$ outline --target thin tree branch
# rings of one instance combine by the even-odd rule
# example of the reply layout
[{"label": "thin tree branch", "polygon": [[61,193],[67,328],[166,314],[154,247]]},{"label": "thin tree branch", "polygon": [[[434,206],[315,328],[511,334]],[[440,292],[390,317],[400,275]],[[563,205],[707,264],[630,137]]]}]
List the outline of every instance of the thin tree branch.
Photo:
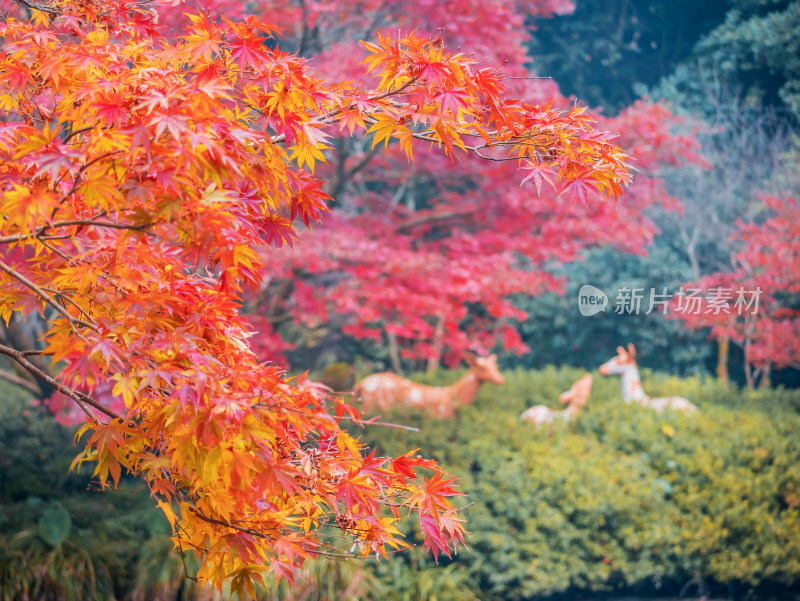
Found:
[{"label": "thin tree branch", "polygon": [[56,302],[43,290],[37,285],[0,260],[0,269],[32,290],[39,296],[50,306],[67,319],[71,325],[79,325],[96,331],[96,325],[74,317],[67,312],[63,307]]},{"label": "thin tree branch", "polygon": [[[115,229],[124,229],[148,233],[147,229],[156,223],[151,222],[140,225],[125,223],[106,221],[100,221],[93,219],[77,219],[71,220],[59,221],[49,225],[39,226],[34,233],[27,234],[9,235],[0,238],[0,244],[5,244],[15,242],[20,242],[29,239],[39,238],[46,232],[57,228],[70,226],[93,227],[101,227]],[[48,236],[40,239],[63,239],[59,237]],[[64,236],[65,239],[71,236]]]},{"label": "thin tree branch", "polygon": [[468,216],[475,213],[475,208],[462,208],[446,211],[432,211],[423,213],[408,219],[398,226],[398,232],[404,232],[418,226],[454,218]]},{"label": "thin tree branch", "polygon": [[33,10],[37,10],[45,13],[49,15],[53,15],[57,16],[61,14],[61,13],[49,7],[31,2],[28,0],[15,0],[20,4],[25,6]]},{"label": "thin tree branch", "polygon": [[4,370],[0,370],[0,379],[2,379],[12,383],[18,386],[26,389],[37,396],[41,394],[41,389],[34,383]]},{"label": "thin tree branch", "polygon": [[23,352],[17,350],[0,344],[0,353],[13,359],[29,372],[42,380],[58,391],[74,400],[94,423],[98,423],[97,419],[91,412],[88,407],[91,406],[112,419],[122,419],[122,417],[87,395],[71,389],[61,384],[53,377],[29,361]]}]

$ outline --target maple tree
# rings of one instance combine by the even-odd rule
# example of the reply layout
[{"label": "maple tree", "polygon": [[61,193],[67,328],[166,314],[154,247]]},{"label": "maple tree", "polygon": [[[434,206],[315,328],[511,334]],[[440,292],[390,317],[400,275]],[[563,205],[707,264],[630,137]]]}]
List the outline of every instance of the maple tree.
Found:
[{"label": "maple tree", "polygon": [[[578,260],[586,248],[609,244],[641,255],[658,230],[645,211],[656,203],[674,211],[680,203],[666,192],[658,175],[662,166],[700,161],[695,140],[685,123],[660,105],[640,101],[613,118],[604,118],[566,100],[551,80],[531,77],[526,46],[529,34],[518,25],[530,18],[570,12],[573,5],[565,2],[449,2],[445,4],[422,2],[305,3],[269,2],[262,8],[282,25],[282,42],[313,55],[313,65],[322,73],[364,82],[356,67],[362,55],[348,38],[363,34],[367,22],[402,28],[412,25],[434,37],[443,24],[449,44],[473,50],[481,65],[502,65],[511,94],[564,109],[567,120],[598,119],[602,130],[621,132],[620,145],[636,158],[637,176],[620,204],[590,202],[596,183],[590,170],[570,180],[555,178],[560,166],[544,162],[525,173],[526,185],[520,188],[516,163],[505,161],[485,161],[454,146],[445,153],[418,143],[410,163],[411,138],[384,147],[394,122],[373,120],[362,125],[352,117],[342,120],[333,135],[330,164],[320,167],[326,190],[337,200],[323,227],[300,236],[298,245],[291,236],[280,240],[286,245],[279,261],[265,261],[261,294],[247,306],[259,334],[253,342],[263,358],[284,362],[294,340],[289,323],[320,332],[315,344],[325,347],[324,337],[350,336],[388,346],[393,369],[402,373],[402,357],[426,360],[433,369],[443,360],[452,367],[464,349],[486,352],[495,347],[522,354],[527,349],[512,321],[526,317],[510,300],[514,294],[536,295],[563,288],[563,280],[551,276],[548,265]],[[439,96],[444,112],[457,114],[466,100],[457,90],[446,90]],[[225,12],[216,1],[211,11]],[[366,128],[376,135],[358,136]],[[531,183],[539,196],[531,198]]]},{"label": "maple tree", "polygon": [[800,315],[795,302],[800,291],[800,241],[800,208],[794,198],[769,196],[762,200],[768,216],[760,220],[748,222],[740,219],[731,238],[736,247],[732,257],[732,269],[713,273],[682,286],[685,291],[693,291],[691,305],[687,295],[675,301],[675,316],[684,321],[687,328],[711,328],[710,336],[714,339],[733,342],[743,347],[745,370],[748,386],[752,388],[758,375],[762,377],[762,385],[768,385],[771,368],[791,367],[800,370],[800,345],[797,334],[800,330]]},{"label": "maple tree", "polygon": [[337,535],[350,539],[363,556],[405,546],[394,522],[407,512],[417,515],[427,549],[447,554],[464,540],[464,528],[452,503],[455,482],[434,463],[410,452],[393,459],[376,457],[339,426],[342,420],[360,421],[356,411],[303,379],[290,381],[279,366],[261,361],[251,348],[252,326],[240,311],[246,294],[259,289],[268,264],[285,260],[267,249],[292,241],[297,223],[311,224],[329,209],[314,168],[323,161],[334,128],[365,132],[377,143],[415,157],[414,139],[440,147],[452,158],[460,150],[492,157],[523,170],[517,177],[585,198],[617,197],[630,179],[625,156],[580,108],[563,111],[509,99],[502,73],[445,48],[441,38],[389,33],[366,45],[375,85],[320,80],[301,57],[281,51],[272,39],[273,27],[250,16],[240,23],[196,13],[180,35],[162,36],[151,9],[130,0],[25,2],[18,15],[0,21],[0,315],[7,326],[15,315],[46,322],[40,345],[22,348],[0,343],[0,353],[68,398],[84,415],[87,444],[74,463],[91,462],[102,485],[116,485],[124,472],[143,478],[172,526],[177,546],[203,556],[198,578],[217,587],[230,580],[234,591],[250,590],[267,573],[290,579],[308,556],[337,554]]}]

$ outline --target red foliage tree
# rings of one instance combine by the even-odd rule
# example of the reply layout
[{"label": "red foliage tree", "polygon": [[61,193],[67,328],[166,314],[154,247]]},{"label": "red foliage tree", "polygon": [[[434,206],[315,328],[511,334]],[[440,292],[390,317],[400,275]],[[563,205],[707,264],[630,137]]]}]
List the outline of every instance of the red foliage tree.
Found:
[{"label": "red foliage tree", "polygon": [[[342,419],[359,419],[353,410],[315,388],[289,381],[278,367],[261,362],[250,347],[251,325],[240,313],[246,290],[259,290],[268,264],[286,260],[266,248],[292,243],[296,221],[309,224],[327,210],[320,182],[310,171],[324,159],[334,129],[369,128],[376,145],[392,137],[396,149],[413,156],[412,139],[440,146],[452,157],[460,149],[510,161],[566,196],[617,196],[630,178],[621,151],[578,110],[560,111],[508,99],[501,74],[460,54],[446,51],[440,39],[396,34],[367,45],[375,87],[319,80],[303,60],[268,43],[273,28],[252,18],[240,23],[192,15],[189,29],[170,39],[162,38],[147,6],[124,0],[25,2],[31,16],[0,21],[0,316],[7,325],[14,314],[46,322],[39,346],[22,348],[0,343],[0,353],[68,397],[85,414],[88,443],[76,462],[92,462],[101,484],[117,483],[124,471],[144,479],[173,527],[176,543],[203,556],[199,578],[218,587],[230,579],[235,592],[249,589],[267,573],[290,579],[307,556],[332,552],[325,533],[338,528],[366,555],[405,545],[394,525],[403,510],[418,515],[427,548],[447,553],[463,540],[464,530],[449,499],[458,492],[435,463],[409,454],[393,459],[375,457],[338,426]],[[475,223],[492,208],[471,207],[470,220]],[[444,248],[459,250],[459,236],[450,236]],[[499,242],[475,237],[486,249]],[[595,227],[582,217],[574,227]],[[53,374],[43,358],[58,368]]]},{"label": "red foliage tree", "polygon": [[[342,120],[339,131],[349,139],[333,141],[331,165],[320,172],[329,179],[325,189],[337,199],[334,215],[297,245],[290,240],[280,261],[267,261],[260,305],[250,309],[264,338],[264,358],[283,360],[274,353],[275,325],[290,320],[306,329],[315,326],[388,345],[395,369],[401,371],[400,355],[437,365],[442,357],[452,365],[464,349],[485,351],[495,346],[519,353],[527,350],[509,319],[526,317],[509,301],[512,294],[540,294],[563,286],[547,270],[549,263],[577,261],[585,248],[607,244],[642,254],[657,230],[645,212],[657,203],[672,211],[680,203],[667,194],[658,175],[661,166],[700,161],[694,137],[676,132],[686,126],[662,106],[641,101],[613,118],[598,118],[602,129],[621,132],[621,145],[636,157],[637,177],[620,203],[591,202],[597,181],[591,168],[568,181],[555,175],[566,167],[546,158],[526,171],[520,188],[517,163],[497,154],[489,162],[453,146],[444,153],[407,137],[377,153],[388,132],[380,121]],[[543,17],[572,10],[568,2],[465,2],[435,3],[419,0],[413,2],[305,3],[305,13],[293,1],[268,5],[284,25],[286,44],[314,54],[313,64],[322,72],[352,77],[361,54],[345,40],[373,21],[403,29],[412,25],[432,35],[443,25],[450,43],[475,50],[480,65],[492,68],[502,62],[506,82],[517,95],[564,109],[563,120],[585,126],[591,113],[571,105],[551,80],[531,78],[525,44],[529,34],[521,26],[529,16]],[[456,114],[463,109],[460,94],[443,89],[439,98],[446,113]],[[406,160],[414,145],[414,162]]]},{"label": "red foliage tree", "polygon": [[744,349],[745,372],[749,386],[753,387],[757,373],[762,374],[762,384],[767,384],[771,368],[793,367],[800,370],[800,312],[797,307],[797,295],[800,291],[800,208],[793,198],[765,197],[764,206],[769,216],[760,222],[746,223],[740,220],[731,238],[738,248],[732,257],[733,270],[715,273],[683,286],[683,291],[693,291],[693,306],[689,307],[686,298],[676,300],[673,313],[683,320],[688,328],[711,328],[710,336],[714,339],[734,342]]}]

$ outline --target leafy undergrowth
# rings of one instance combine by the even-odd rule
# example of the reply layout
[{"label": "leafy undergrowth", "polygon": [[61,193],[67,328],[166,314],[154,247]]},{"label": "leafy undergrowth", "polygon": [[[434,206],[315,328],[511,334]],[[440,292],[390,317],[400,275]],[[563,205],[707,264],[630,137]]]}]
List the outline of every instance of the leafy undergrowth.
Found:
[{"label": "leafy undergrowth", "polygon": [[[447,422],[398,411],[383,420],[419,427],[419,434],[391,428],[370,428],[361,436],[387,454],[420,448],[462,479],[470,547],[437,563],[419,547],[380,562],[322,561],[309,563],[296,591],[282,587],[259,596],[268,601],[358,600],[421,601],[515,600],[577,592],[675,594],[689,582],[688,593],[772,593],[800,582],[800,417],[800,391],[731,391],[712,380],[682,379],[643,372],[643,386],[652,395],[683,395],[701,406],[699,415],[659,414],[619,401],[619,381],[597,377],[587,410],[566,426],[536,428],[519,422],[518,415],[533,403],[558,407],[557,396],[584,373],[577,369],[506,372],[507,384],[501,388],[484,385],[475,403]],[[230,598],[199,589],[183,576],[197,568],[191,557],[184,563],[166,538],[167,525],[144,492],[86,493],[87,477],[63,474],[74,451],[69,434],[36,410],[27,411],[25,399],[0,389],[0,480],[3,486],[0,513],[0,601],[28,598],[107,600],[205,600]],[[456,380],[458,373],[446,372],[427,382],[440,384]]]},{"label": "leafy undergrowth", "polygon": [[[659,413],[621,402],[618,381],[596,376],[589,408],[570,424],[538,428],[522,423],[517,416],[530,405],[545,404],[558,409],[557,397],[585,371],[549,368],[538,372],[507,372],[504,388],[484,386],[474,404],[462,410],[457,420],[440,421],[400,412],[384,418],[420,428],[419,434],[393,429],[368,432],[368,438],[384,452],[420,447],[460,477],[471,506],[464,512],[471,533],[468,550],[461,550],[453,563],[465,569],[481,599],[518,599],[551,595],[569,590],[649,592],[677,593],[687,582],[698,586],[689,592],[706,592],[724,584],[720,592],[773,590],[800,582],[800,419],[800,391],[769,390],[752,392],[728,390],[712,379],[680,379],[643,372],[643,386],[652,396],[681,395],[701,406],[700,414]],[[449,382],[456,374],[444,374],[431,384]],[[422,559],[411,553],[405,565]]]}]

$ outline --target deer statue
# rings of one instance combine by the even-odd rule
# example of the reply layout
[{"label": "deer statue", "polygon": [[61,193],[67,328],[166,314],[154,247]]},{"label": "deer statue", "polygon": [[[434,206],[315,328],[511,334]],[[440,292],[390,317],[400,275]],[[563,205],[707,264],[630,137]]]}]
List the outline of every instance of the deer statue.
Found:
[{"label": "deer statue", "polygon": [[535,425],[551,424],[558,418],[562,419],[564,423],[568,422],[571,417],[587,404],[591,393],[593,379],[590,374],[586,374],[574,383],[570,389],[559,396],[559,401],[567,404],[567,408],[562,411],[554,410],[544,405],[538,405],[531,407],[521,414],[520,419],[531,423]]},{"label": "deer statue", "polygon": [[666,409],[689,412],[694,412],[698,410],[696,406],[685,398],[675,396],[651,398],[646,395],[642,387],[636,363],[636,351],[632,342],[627,348],[617,347],[617,355],[599,367],[599,373],[604,376],[615,375],[620,375],[623,400],[627,403],[635,402],[660,412]]},{"label": "deer statue", "polygon": [[505,381],[497,366],[497,356],[493,354],[487,357],[480,357],[472,353],[464,352],[462,357],[469,367],[467,373],[455,383],[444,387],[434,387],[415,383],[391,372],[384,372],[370,375],[356,384],[353,390],[354,401],[362,401],[363,412],[385,411],[398,406],[417,408],[428,412],[433,416],[446,419],[451,418],[458,406],[471,404],[482,384],[487,381],[497,385],[503,385]]}]

